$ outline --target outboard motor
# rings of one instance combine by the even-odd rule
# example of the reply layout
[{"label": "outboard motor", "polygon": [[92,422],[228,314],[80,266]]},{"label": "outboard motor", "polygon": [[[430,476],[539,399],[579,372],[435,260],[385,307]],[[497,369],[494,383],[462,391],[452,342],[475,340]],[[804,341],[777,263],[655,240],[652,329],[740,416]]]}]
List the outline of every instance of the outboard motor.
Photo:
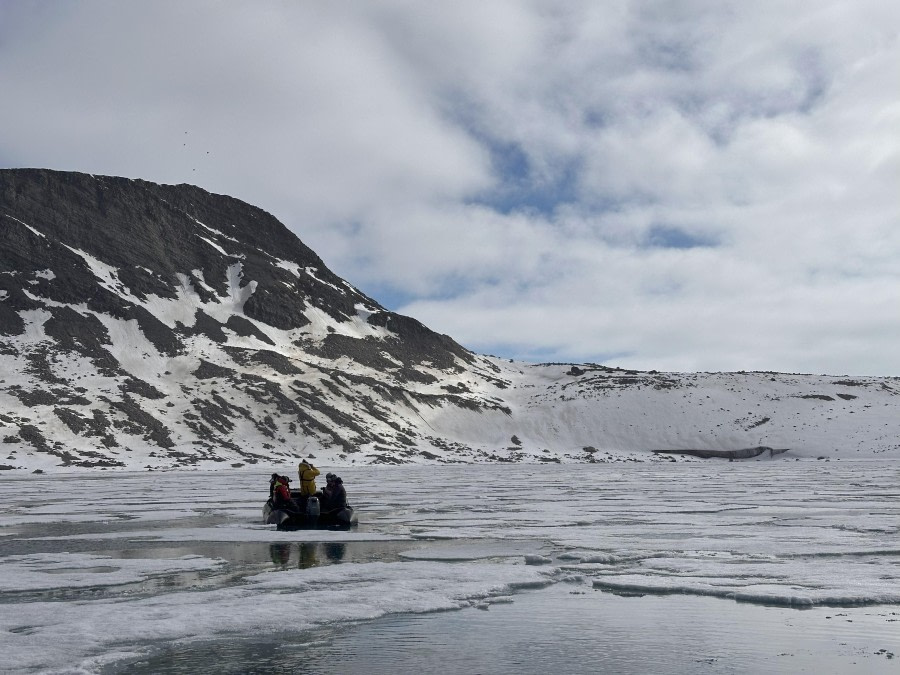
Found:
[{"label": "outboard motor", "polygon": [[318,497],[314,496],[309,496],[307,500],[306,507],[306,514],[307,518],[316,519],[320,516],[320,505]]}]

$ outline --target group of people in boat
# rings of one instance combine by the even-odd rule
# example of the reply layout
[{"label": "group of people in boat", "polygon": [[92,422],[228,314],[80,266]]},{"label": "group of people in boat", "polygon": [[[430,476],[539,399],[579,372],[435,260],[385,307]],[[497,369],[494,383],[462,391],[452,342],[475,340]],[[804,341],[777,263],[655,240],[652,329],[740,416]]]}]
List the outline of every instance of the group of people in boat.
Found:
[{"label": "group of people in boat", "polygon": [[307,499],[314,496],[319,500],[321,511],[325,513],[347,507],[347,498],[342,478],[332,473],[326,473],[326,485],[321,491],[317,489],[315,478],[320,475],[320,471],[308,460],[301,460],[298,466],[298,475],[300,483],[299,497],[292,495],[290,487],[291,478],[273,472],[270,482],[270,497],[274,508],[297,512],[305,511]]}]

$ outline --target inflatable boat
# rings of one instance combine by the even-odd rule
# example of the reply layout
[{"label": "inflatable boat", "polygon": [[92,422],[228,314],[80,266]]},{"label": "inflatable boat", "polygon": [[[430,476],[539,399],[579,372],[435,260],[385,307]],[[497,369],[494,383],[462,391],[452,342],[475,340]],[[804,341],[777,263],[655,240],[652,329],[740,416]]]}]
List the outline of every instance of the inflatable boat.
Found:
[{"label": "inflatable boat", "polygon": [[356,525],[358,521],[354,508],[348,504],[342,507],[330,510],[322,509],[318,497],[312,496],[304,499],[299,496],[299,492],[292,491],[296,508],[287,507],[276,507],[270,498],[263,507],[263,521],[267,524],[274,524],[280,530],[324,528],[339,529],[345,529]]}]

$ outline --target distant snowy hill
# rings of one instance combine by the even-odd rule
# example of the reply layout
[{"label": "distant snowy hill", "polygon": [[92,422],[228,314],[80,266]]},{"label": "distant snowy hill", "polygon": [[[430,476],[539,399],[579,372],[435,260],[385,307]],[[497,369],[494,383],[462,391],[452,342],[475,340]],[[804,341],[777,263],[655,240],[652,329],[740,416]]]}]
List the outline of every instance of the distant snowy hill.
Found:
[{"label": "distant snowy hill", "polygon": [[790,375],[769,373],[681,374],[624,371],[595,365],[527,365],[475,354],[408,317],[394,314],[328,270],[320,258],[271,215],[244,202],[187,185],[168,186],[128,179],[38,170],[0,170],[0,469],[167,468],[182,466],[291,465],[298,456],[313,456],[320,465],[447,461],[605,461],[629,459],[675,460],[674,456],[652,454],[653,449],[732,449],[762,445],[790,449],[783,457],[900,457],[900,379]]}]

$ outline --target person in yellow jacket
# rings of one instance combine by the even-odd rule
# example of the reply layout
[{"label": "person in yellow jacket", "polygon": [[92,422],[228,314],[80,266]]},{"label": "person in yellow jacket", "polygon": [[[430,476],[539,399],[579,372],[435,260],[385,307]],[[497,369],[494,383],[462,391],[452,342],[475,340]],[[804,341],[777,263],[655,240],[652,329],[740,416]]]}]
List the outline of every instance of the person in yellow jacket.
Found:
[{"label": "person in yellow jacket", "polygon": [[312,465],[312,463],[302,459],[298,466],[298,475],[301,483],[300,488],[300,496],[304,498],[312,496],[316,493],[316,489],[315,477],[320,475],[320,471]]}]

